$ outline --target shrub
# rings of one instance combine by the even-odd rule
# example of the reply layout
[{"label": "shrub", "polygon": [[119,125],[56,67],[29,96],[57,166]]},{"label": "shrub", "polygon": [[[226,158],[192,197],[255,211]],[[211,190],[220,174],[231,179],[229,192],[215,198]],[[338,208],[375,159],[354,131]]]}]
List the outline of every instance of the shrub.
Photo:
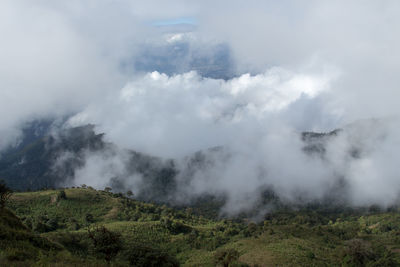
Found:
[{"label": "shrub", "polygon": [[39,220],[37,220],[33,225],[33,231],[37,232],[38,233],[43,233],[48,232],[49,229],[47,225],[41,221]]},{"label": "shrub", "polygon": [[192,230],[192,228],[178,221],[175,221],[168,218],[162,218],[161,221],[162,226],[169,230],[172,234],[186,233],[190,233]]},{"label": "shrub", "polygon": [[7,202],[11,196],[12,192],[12,190],[6,186],[6,184],[2,181],[0,181],[0,207],[2,210],[5,206]]},{"label": "shrub", "polygon": [[103,256],[106,261],[109,262],[119,253],[122,248],[122,244],[120,235],[116,233],[109,231],[106,227],[102,226],[97,226],[93,229],[88,228],[88,232],[89,236],[93,243],[93,248],[95,253]]},{"label": "shrub", "polygon": [[47,225],[47,229],[50,231],[53,231],[57,229],[59,225],[58,226],[58,222],[57,218],[52,218],[48,220],[46,224]]},{"label": "shrub", "polygon": [[87,215],[86,213],[85,220],[87,223],[93,223],[94,221],[94,216],[90,213],[88,213]]},{"label": "shrub", "polygon": [[57,194],[57,198],[60,199],[65,199],[63,200],[67,199],[66,194],[64,190],[60,190]]},{"label": "shrub", "polygon": [[239,253],[237,250],[233,249],[218,249],[214,255],[214,261],[217,266],[221,266],[227,267],[231,266],[235,263],[236,263],[239,257]]},{"label": "shrub", "polygon": [[8,260],[13,261],[24,261],[28,259],[34,259],[36,256],[36,251],[32,250],[33,249],[29,250],[21,248],[22,249],[16,248],[10,248],[5,251],[6,257]]},{"label": "shrub", "polygon": [[368,242],[361,239],[352,239],[347,242],[347,247],[345,251],[345,253],[344,262],[347,264],[351,264],[355,266],[364,266],[365,264],[369,259],[373,257],[373,252],[371,246]]},{"label": "shrub", "polygon": [[129,198],[132,198],[134,194],[133,193],[131,190],[128,190],[126,194]]},{"label": "shrub", "polygon": [[149,246],[141,245],[132,245],[128,251],[128,255],[127,257],[131,266],[142,267],[156,267],[160,266],[169,267],[176,267],[180,265],[176,258],[169,254],[165,251],[160,249]]}]

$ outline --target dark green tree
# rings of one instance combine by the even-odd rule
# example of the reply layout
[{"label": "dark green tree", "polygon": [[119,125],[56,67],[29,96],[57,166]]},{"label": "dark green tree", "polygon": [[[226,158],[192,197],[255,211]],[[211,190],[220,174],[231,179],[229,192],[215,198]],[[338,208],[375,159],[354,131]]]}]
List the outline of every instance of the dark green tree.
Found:
[{"label": "dark green tree", "polygon": [[356,266],[365,266],[366,262],[374,257],[373,252],[373,251],[370,243],[361,239],[352,239],[348,241],[347,242],[347,247],[345,251],[345,256],[343,260],[343,262],[349,265]]},{"label": "dark green tree", "polygon": [[240,256],[238,251],[234,249],[218,249],[214,255],[214,261],[217,267],[218,266],[228,267],[230,266],[234,263],[236,263],[239,257]]},{"label": "dark green tree", "polygon": [[97,226],[93,228],[88,228],[88,233],[89,237],[92,241],[93,245],[93,249],[96,254],[103,256],[108,263],[121,251],[122,247],[122,243],[120,234],[112,232],[103,226]]},{"label": "dark green tree", "polygon": [[63,200],[67,199],[66,194],[64,190],[59,190],[61,191],[58,191],[57,195],[58,199],[65,199]]},{"label": "dark green tree", "polygon": [[126,194],[130,199],[133,195],[133,192],[130,190],[128,190]]},{"label": "dark green tree", "polygon": [[94,217],[91,213],[87,213],[85,217],[86,222],[89,223],[93,223],[94,221]]},{"label": "dark green tree", "polygon": [[3,209],[8,201],[12,194],[12,190],[9,188],[7,186],[4,182],[4,181],[1,180],[0,183],[0,208]]},{"label": "dark green tree", "polygon": [[128,255],[128,259],[131,266],[142,267],[156,267],[160,266],[169,267],[178,267],[179,263],[176,258],[171,255],[162,249],[153,247],[154,246],[139,244],[131,245],[128,251],[127,250]]}]

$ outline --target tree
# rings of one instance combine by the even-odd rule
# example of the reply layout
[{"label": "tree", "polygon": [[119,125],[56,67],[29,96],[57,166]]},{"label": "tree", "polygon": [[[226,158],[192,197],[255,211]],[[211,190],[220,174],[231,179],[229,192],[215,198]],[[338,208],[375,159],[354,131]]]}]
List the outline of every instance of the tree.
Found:
[{"label": "tree", "polygon": [[89,238],[92,240],[95,253],[102,255],[108,263],[119,253],[122,248],[121,236],[117,233],[112,232],[103,226],[97,226],[91,229],[89,227],[88,230]]},{"label": "tree", "polygon": [[85,221],[88,223],[93,223],[94,221],[94,217],[91,213],[87,213],[85,217]]},{"label": "tree", "polygon": [[220,249],[219,251],[218,249],[214,255],[214,261],[217,266],[229,267],[229,266],[237,261],[239,257],[240,256],[238,251],[234,249]]},{"label": "tree", "polygon": [[250,234],[250,235],[255,236],[257,234],[258,228],[256,224],[252,222],[251,221],[248,225],[247,229]]},{"label": "tree", "polygon": [[12,191],[10,188],[8,188],[4,182],[5,181],[0,181],[0,207],[2,210],[5,206],[10,197],[11,197]]},{"label": "tree", "polygon": [[131,244],[127,252],[128,254],[128,259],[131,266],[142,267],[154,267],[158,266],[173,267],[178,267],[179,263],[175,257],[167,252],[159,248],[155,248],[147,244]]},{"label": "tree", "polygon": [[52,218],[48,220],[46,224],[49,231],[53,231],[57,229],[59,225],[58,224],[58,219],[56,218]]},{"label": "tree", "polygon": [[112,188],[110,187],[106,187],[105,186],[104,191],[109,192],[113,191],[112,190]]},{"label": "tree", "polygon": [[58,199],[67,199],[66,194],[64,190],[60,190],[57,194]]},{"label": "tree", "polygon": [[373,258],[373,251],[370,243],[361,239],[352,239],[348,241],[347,242],[347,247],[345,251],[345,256],[343,261],[348,264],[355,266],[365,266],[365,264],[369,259]]},{"label": "tree", "polygon": [[130,199],[133,195],[133,192],[130,190],[128,190],[126,194]]}]

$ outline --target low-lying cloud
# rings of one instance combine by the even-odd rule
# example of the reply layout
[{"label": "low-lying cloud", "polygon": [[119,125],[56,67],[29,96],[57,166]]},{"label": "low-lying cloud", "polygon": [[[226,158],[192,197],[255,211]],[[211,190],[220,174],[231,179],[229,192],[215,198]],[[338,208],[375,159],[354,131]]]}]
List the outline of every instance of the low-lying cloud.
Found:
[{"label": "low-lying cloud", "polygon": [[[138,78],[130,82],[116,94],[107,95],[69,120],[72,125],[87,123],[95,123],[99,132],[105,132],[110,140],[122,147],[135,149],[147,153],[167,157],[182,156],[200,149],[254,139],[258,135],[272,130],[275,123],[285,124],[284,120],[290,121],[290,109],[295,103],[312,99],[318,102],[318,96],[322,93],[329,90],[330,82],[334,77],[333,73],[307,74],[295,73],[279,68],[272,68],[264,73],[253,76],[246,74],[227,81],[220,79],[203,78],[194,72],[171,76],[154,72]],[[305,124],[312,125],[315,116],[301,118]]]},{"label": "low-lying cloud", "polygon": [[[308,129],[322,130],[320,125],[324,125],[323,131],[334,130],[341,114],[324,109],[332,104],[329,98],[331,87],[339,73],[332,68],[322,73],[299,74],[279,68],[274,68],[256,76],[246,74],[227,81],[200,77],[194,72],[171,76],[154,72],[131,81],[119,91],[118,96],[108,96],[70,119],[69,125],[96,122],[97,131],[107,133],[106,138],[120,147],[132,149],[147,154],[175,159],[178,173],[176,177],[177,188],[168,199],[174,203],[188,204],[192,200],[205,194],[227,197],[222,211],[228,215],[250,210],[262,202],[262,195],[265,190],[273,190],[282,201],[294,204],[300,204],[323,201],[354,206],[378,204],[386,207],[397,203],[400,189],[396,176],[397,143],[397,117],[363,120],[347,125],[343,125],[342,130],[329,135],[307,140],[302,135],[302,131]],[[112,184],[112,177],[123,177],[124,186],[139,194],[144,177],[129,174],[127,165],[120,164],[120,152],[105,161],[103,156],[96,153],[89,155],[87,166],[77,172],[77,183],[91,183],[94,172],[98,178],[95,183],[100,187]],[[208,163],[204,166],[196,166],[188,173],[188,160],[197,150],[202,150]],[[321,145],[319,152],[307,151],[307,146]],[[90,170],[104,169],[109,171],[101,171],[102,175]],[[313,107],[313,113],[305,112]]]},{"label": "low-lying cloud", "polygon": [[[226,212],[235,213],[256,205],[263,190],[271,188],[282,198],[290,202],[321,199],[339,190],[337,197],[352,205],[379,204],[387,206],[397,202],[400,185],[397,181],[398,133],[397,119],[385,119],[400,115],[398,104],[400,79],[396,72],[400,67],[400,54],[396,52],[400,44],[398,31],[400,4],[396,1],[310,1],[306,3],[295,1],[200,1],[128,1],[49,1],[5,0],[0,3],[0,35],[2,39],[0,54],[0,150],[18,141],[21,125],[37,118],[71,116],[68,125],[96,124],[96,131],[105,133],[106,140],[116,144],[115,151],[104,154],[87,153],[85,167],[76,171],[76,183],[85,183],[101,187],[108,184],[114,176],[126,176],[125,186],[139,191],[144,177],[127,175],[127,149],[165,158],[174,158],[180,173],[176,178],[179,183],[175,201],[183,201],[192,195],[207,193],[222,194],[227,197]],[[192,179],[185,181],[185,158],[199,150],[206,150],[213,147],[223,147],[223,151],[208,154],[216,163],[192,172]],[[339,128],[344,130],[324,140],[319,154],[303,152],[309,144],[300,136],[303,131],[329,131]],[[193,22],[188,25],[173,25],[185,17]],[[377,119],[350,123],[373,116]]]}]

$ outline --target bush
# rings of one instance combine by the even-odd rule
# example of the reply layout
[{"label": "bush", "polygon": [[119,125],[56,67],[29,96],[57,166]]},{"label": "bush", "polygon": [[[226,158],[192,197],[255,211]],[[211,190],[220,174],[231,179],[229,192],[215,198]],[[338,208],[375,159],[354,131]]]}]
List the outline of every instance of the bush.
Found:
[{"label": "bush", "polygon": [[347,247],[345,251],[344,263],[346,264],[350,264],[354,266],[364,266],[367,261],[373,257],[373,252],[371,246],[368,242],[361,239],[352,239],[347,242]]},{"label": "bush", "polygon": [[91,241],[88,237],[88,236],[81,232],[81,233],[62,232],[62,233],[58,232],[57,234],[52,236],[52,240],[60,244],[70,252],[71,252],[82,257],[86,257],[89,251],[90,241]]},{"label": "bush", "polygon": [[58,226],[58,222],[57,218],[52,218],[48,220],[46,224],[47,225],[47,229],[50,231],[53,231],[57,229],[59,225]]},{"label": "bush", "polygon": [[28,259],[33,259],[37,256],[36,255],[35,251],[31,250],[14,248],[10,248],[5,251],[6,253],[6,258],[11,261],[24,261]]},{"label": "bush", "polygon": [[41,221],[40,220],[36,221],[33,225],[33,231],[37,232],[38,233],[43,233],[48,232],[49,229],[47,225]]},{"label": "bush", "polygon": [[133,193],[131,190],[128,190],[126,193],[126,195],[129,197],[127,198],[132,198],[134,194]]},{"label": "bush", "polygon": [[67,199],[66,194],[64,190],[60,190],[57,194],[57,198],[60,199],[65,199],[63,200]]},{"label": "bush", "polygon": [[167,252],[160,249],[153,248],[149,246],[139,245],[135,245],[129,247],[131,248],[127,251],[128,255],[127,257],[131,266],[142,267],[156,267],[160,266],[169,267],[175,267],[180,265],[176,258],[168,254]]},{"label": "bush", "polygon": [[239,257],[240,256],[238,251],[234,249],[219,249],[214,255],[214,261],[217,266],[221,266],[227,267],[232,266],[235,262],[236,264]]},{"label": "bush", "polygon": [[0,181],[0,207],[2,210],[5,206],[7,202],[11,196],[12,192],[12,190],[6,186],[6,184],[2,181]]},{"label": "bush", "polygon": [[110,231],[102,225],[101,227],[97,226],[96,228],[92,229],[88,228],[88,232],[89,236],[93,243],[93,249],[96,254],[102,255],[107,262],[109,262],[119,253],[122,248],[122,244],[120,235],[116,233]]},{"label": "bush", "polygon": [[172,234],[186,233],[190,233],[192,230],[192,228],[178,221],[172,220],[168,218],[163,218],[161,221],[162,226],[169,230]]},{"label": "bush", "polygon": [[90,213],[89,213],[85,215],[85,221],[88,223],[93,223],[94,221],[94,216]]}]

